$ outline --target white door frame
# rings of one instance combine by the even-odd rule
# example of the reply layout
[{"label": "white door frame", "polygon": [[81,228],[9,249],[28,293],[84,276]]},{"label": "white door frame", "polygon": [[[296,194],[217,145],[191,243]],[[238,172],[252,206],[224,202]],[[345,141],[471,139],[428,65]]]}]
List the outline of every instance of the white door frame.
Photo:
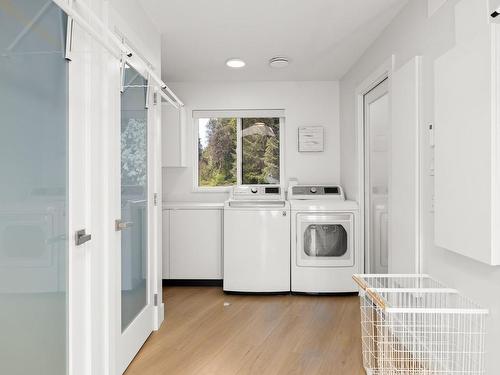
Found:
[{"label": "white door frame", "polygon": [[[387,78],[389,79],[389,99],[391,94],[391,77],[395,69],[395,54],[366,78],[357,88],[355,92],[356,123],[357,141],[358,177],[358,196],[360,204],[360,214],[361,218],[360,223],[361,227],[360,234],[360,243],[364,245],[365,267],[365,272],[370,272],[371,262],[370,255],[366,244],[369,239],[369,234],[365,233],[365,218],[366,192],[365,169],[365,162],[366,158],[365,151],[364,106],[364,95],[370,91],[380,83]],[[416,262],[415,272],[422,272],[422,251],[419,245],[416,250],[418,252]],[[417,199],[419,203],[417,211],[422,212],[421,199],[421,179],[417,178],[418,184],[417,189],[418,195]],[[417,222],[417,232],[420,236],[420,218]],[[389,169],[391,169],[391,151],[389,148]],[[421,170],[418,166],[416,173],[420,176]],[[390,99],[389,109],[391,112],[392,100]],[[389,173],[389,188],[391,185],[391,176]],[[420,150],[421,144],[417,144],[420,156]],[[390,214],[390,203],[389,205],[389,216]],[[391,136],[388,137],[390,142]]]},{"label": "white door frame", "polygon": [[389,96],[390,94],[390,78],[394,68],[395,57],[393,54],[389,59],[373,72],[356,88],[355,95],[357,148],[358,172],[358,196],[360,207],[360,243],[363,247],[364,263],[364,271],[369,274],[371,270],[371,260],[367,244],[369,240],[369,234],[365,233],[365,207],[366,203],[365,158],[365,138],[364,115],[364,96],[376,86],[386,79],[389,79]]}]

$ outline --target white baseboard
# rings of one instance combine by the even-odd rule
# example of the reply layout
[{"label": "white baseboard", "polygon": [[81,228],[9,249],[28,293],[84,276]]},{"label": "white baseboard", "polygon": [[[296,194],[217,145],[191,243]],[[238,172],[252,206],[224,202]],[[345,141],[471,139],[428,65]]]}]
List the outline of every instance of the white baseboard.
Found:
[{"label": "white baseboard", "polygon": [[165,316],[164,307],[165,309],[164,303],[162,303],[158,306],[154,307],[154,331],[159,330],[164,320],[164,314]]}]

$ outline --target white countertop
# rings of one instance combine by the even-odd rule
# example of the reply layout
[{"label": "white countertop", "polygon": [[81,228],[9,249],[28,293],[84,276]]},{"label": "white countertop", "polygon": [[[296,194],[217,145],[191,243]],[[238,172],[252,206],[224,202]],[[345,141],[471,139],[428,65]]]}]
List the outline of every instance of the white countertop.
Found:
[{"label": "white countertop", "polygon": [[224,202],[163,202],[163,209],[224,209]]}]

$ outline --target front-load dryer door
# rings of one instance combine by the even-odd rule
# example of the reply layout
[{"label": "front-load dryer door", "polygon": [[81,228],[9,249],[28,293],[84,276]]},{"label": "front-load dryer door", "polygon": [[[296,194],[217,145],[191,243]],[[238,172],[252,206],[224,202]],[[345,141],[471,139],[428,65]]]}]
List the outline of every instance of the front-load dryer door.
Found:
[{"label": "front-load dryer door", "polygon": [[348,267],[354,265],[354,218],[352,213],[306,213],[297,215],[297,258],[297,266],[308,267]]}]

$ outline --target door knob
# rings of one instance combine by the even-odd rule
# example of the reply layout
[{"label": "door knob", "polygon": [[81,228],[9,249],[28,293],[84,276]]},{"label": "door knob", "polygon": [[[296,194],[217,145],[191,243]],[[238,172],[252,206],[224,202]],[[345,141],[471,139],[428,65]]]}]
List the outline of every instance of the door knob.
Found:
[{"label": "door knob", "polygon": [[121,231],[125,229],[129,228],[133,226],[133,222],[125,222],[120,219],[116,219],[118,220],[115,220],[115,230],[117,231]]}]

